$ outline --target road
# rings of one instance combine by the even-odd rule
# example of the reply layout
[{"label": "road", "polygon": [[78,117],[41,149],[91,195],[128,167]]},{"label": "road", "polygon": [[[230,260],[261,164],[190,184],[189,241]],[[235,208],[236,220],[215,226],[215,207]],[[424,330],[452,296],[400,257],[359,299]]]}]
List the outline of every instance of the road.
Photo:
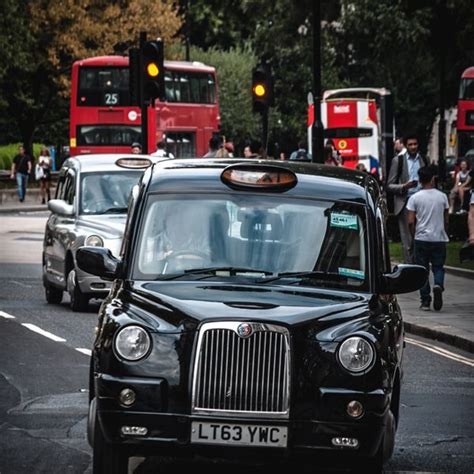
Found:
[{"label": "road", "polygon": [[[0,473],[91,473],[91,450],[86,441],[87,396],[89,360],[99,302],[94,303],[87,313],[72,313],[67,307],[67,297],[62,305],[47,305],[44,299],[41,277],[41,246],[46,213],[0,217]],[[474,407],[474,371],[472,355],[442,344],[408,335],[405,364],[405,377],[402,393],[401,417],[394,456],[386,466],[386,472],[472,473],[474,464],[474,429],[472,425],[472,411]],[[205,469],[210,473],[222,472],[222,466],[203,461],[194,463],[132,458],[129,472],[163,474]],[[256,473],[268,472],[268,467],[225,465],[228,474],[245,472]],[[316,472],[308,467],[304,472]],[[336,472],[328,470],[318,472]]]}]

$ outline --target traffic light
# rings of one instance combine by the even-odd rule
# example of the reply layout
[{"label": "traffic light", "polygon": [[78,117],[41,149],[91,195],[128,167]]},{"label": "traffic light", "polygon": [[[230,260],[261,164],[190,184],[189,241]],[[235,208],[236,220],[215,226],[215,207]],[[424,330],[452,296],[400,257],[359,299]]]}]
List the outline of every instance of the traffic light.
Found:
[{"label": "traffic light", "polygon": [[253,111],[262,113],[268,110],[268,109],[273,103],[273,80],[270,69],[268,66],[260,64],[254,69],[252,75],[252,95]]},{"label": "traffic light", "polygon": [[151,100],[157,98],[163,99],[165,94],[164,67],[164,49],[162,40],[156,40],[148,41],[141,47],[141,63],[143,83],[143,100]]},{"label": "traffic light", "polygon": [[140,58],[140,50],[137,48],[131,48],[129,51],[129,83],[130,105],[141,106],[141,81]]}]

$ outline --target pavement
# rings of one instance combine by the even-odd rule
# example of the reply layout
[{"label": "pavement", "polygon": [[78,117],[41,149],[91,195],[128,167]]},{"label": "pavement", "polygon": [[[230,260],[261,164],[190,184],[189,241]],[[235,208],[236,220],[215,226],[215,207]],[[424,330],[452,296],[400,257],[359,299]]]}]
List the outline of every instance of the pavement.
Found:
[{"label": "pavement", "polygon": [[[444,305],[440,311],[423,311],[419,309],[420,303],[419,292],[398,295],[398,300],[402,311],[406,332],[439,341],[474,354],[474,271],[451,267],[445,267],[446,271],[445,280],[445,291],[443,295]],[[26,200],[21,204],[17,198],[5,199],[0,203],[0,214],[15,214],[23,212],[36,212],[47,211],[47,206],[42,204],[38,193],[33,190],[27,192]]]}]

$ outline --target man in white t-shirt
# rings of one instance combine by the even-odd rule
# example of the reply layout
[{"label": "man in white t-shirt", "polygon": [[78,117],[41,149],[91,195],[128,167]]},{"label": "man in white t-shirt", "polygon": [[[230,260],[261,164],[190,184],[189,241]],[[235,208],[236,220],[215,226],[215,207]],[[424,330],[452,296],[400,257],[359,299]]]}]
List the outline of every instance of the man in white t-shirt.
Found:
[{"label": "man in white t-shirt", "polygon": [[159,141],[157,144],[157,149],[155,152],[151,153],[151,156],[163,157],[167,157],[171,159],[175,159],[174,155],[166,150],[166,145],[165,141]]},{"label": "man in white t-shirt", "polygon": [[[418,174],[421,190],[411,196],[407,202],[408,220],[409,227],[414,239],[414,259],[416,264],[422,265],[429,271],[431,265],[434,280],[433,293],[433,308],[438,311],[442,308],[443,303],[442,296],[444,289],[444,267],[446,256],[446,244],[449,240],[446,230],[448,226],[449,213],[448,215],[449,205],[447,196],[436,188],[434,183],[435,175],[433,168],[428,166],[419,169]],[[421,309],[426,311],[430,309],[431,298],[429,278],[425,285],[420,289]]]}]

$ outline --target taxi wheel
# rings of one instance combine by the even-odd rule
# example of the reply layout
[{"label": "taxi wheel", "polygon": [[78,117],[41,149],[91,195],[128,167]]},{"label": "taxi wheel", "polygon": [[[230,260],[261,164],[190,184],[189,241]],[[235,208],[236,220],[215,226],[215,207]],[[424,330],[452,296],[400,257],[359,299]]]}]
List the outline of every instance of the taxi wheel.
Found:
[{"label": "taxi wheel", "polygon": [[68,293],[70,297],[70,305],[71,309],[75,312],[85,312],[88,308],[89,298],[82,293],[77,282],[76,277],[76,273],[73,268],[69,273],[67,279],[67,287]]},{"label": "taxi wheel", "polygon": [[124,447],[115,446],[107,442],[103,434],[97,414],[95,415],[93,448],[93,474],[128,474],[128,455],[124,448]]},{"label": "taxi wheel", "polygon": [[63,290],[61,290],[46,283],[45,288],[45,296],[47,303],[52,304],[60,304],[63,298]]}]

